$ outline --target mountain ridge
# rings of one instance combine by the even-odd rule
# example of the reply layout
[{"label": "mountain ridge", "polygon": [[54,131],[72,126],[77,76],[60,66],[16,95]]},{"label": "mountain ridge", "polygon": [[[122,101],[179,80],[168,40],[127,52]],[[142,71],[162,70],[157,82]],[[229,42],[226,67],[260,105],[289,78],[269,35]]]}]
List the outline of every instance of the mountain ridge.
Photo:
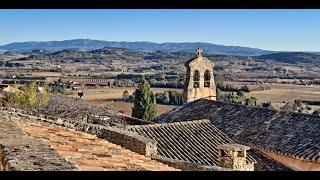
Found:
[{"label": "mountain ridge", "polygon": [[239,46],[230,46],[220,45],[204,42],[167,42],[159,43],[144,41],[126,42],[128,41],[106,41],[102,40],[82,39],[70,39],[72,40],[52,41],[39,41],[19,42],[15,42],[0,46],[0,49],[13,52],[27,52],[32,51],[38,49],[43,49],[51,51],[59,51],[65,49],[79,49],[85,51],[95,50],[100,49],[106,47],[111,47],[126,48],[131,50],[142,51],[160,51],[177,52],[179,51],[194,52],[196,48],[202,48],[205,53],[212,54],[230,55],[251,56],[256,56],[273,53],[274,51],[263,50],[258,48],[245,47]]},{"label": "mountain ridge", "polygon": [[313,52],[279,52],[275,53],[261,55],[256,58],[263,60],[273,60],[279,62],[295,64],[308,63],[318,64],[320,61],[320,54]]},{"label": "mountain ridge", "polygon": [[[128,62],[132,60],[148,60],[157,62],[164,61],[174,61],[179,62],[185,61],[194,57],[196,52],[179,51],[175,52],[160,51],[146,52],[138,51],[125,48],[111,47],[104,47],[104,48],[88,51],[80,51],[77,49],[65,49],[58,51],[52,52],[42,49],[34,50],[30,53],[23,53],[31,55],[31,59],[37,58],[42,59],[46,59],[46,58],[59,60],[74,58],[79,62],[85,61],[91,59],[93,63],[95,61],[99,62],[104,59],[108,59],[127,60]],[[227,60],[235,59],[239,59],[243,60],[250,59],[258,60],[260,62],[274,61],[274,62],[294,64],[312,64],[318,67],[320,60],[320,54],[315,53],[303,52],[278,52],[274,53],[256,56],[246,56],[224,55],[203,53],[206,57],[213,60],[220,61],[226,58]],[[28,58],[22,58],[25,60]]]}]

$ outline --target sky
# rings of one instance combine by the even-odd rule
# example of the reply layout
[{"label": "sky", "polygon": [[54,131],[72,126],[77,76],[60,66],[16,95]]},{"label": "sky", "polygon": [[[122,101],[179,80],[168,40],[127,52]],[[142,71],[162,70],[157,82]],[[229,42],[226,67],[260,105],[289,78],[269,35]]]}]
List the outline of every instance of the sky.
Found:
[{"label": "sky", "polygon": [[126,9],[112,10],[108,9],[102,10],[38,10],[0,10],[0,45],[16,42],[35,41],[70,40],[71,39],[91,39],[113,41],[145,41],[162,43],[163,42],[205,42],[223,45],[241,46],[280,51],[320,51],[320,10],[227,10],[162,10],[158,9],[148,10],[132,10]]}]

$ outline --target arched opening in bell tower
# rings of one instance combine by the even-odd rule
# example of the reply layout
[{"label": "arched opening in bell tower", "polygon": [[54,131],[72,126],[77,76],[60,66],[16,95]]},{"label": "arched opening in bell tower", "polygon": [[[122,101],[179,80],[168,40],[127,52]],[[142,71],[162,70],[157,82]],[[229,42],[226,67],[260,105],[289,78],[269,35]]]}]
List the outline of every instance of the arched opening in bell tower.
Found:
[{"label": "arched opening in bell tower", "polygon": [[204,87],[210,87],[210,78],[211,80],[210,71],[208,70],[206,70],[204,74]]},{"label": "arched opening in bell tower", "polygon": [[194,88],[199,88],[200,86],[200,72],[197,70],[194,71],[193,80]]}]

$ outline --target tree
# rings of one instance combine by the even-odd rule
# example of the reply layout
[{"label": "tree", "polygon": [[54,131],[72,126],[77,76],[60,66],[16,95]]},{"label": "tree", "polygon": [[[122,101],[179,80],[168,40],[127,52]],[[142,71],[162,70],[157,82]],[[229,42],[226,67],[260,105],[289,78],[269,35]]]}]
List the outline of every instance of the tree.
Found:
[{"label": "tree", "polygon": [[165,104],[169,104],[170,99],[169,92],[168,91],[164,91],[163,100],[164,105]]},{"label": "tree", "polygon": [[5,106],[14,108],[18,108],[20,104],[22,98],[22,94],[17,90],[16,90],[12,92],[5,92],[3,97],[2,100],[2,105]]},{"label": "tree", "polygon": [[245,85],[240,88],[241,91],[250,92],[250,89],[248,85]]},{"label": "tree", "polygon": [[296,100],[295,102],[294,100],[293,109],[295,111],[297,111],[303,109],[303,105],[305,105],[300,101]]},{"label": "tree", "polygon": [[164,104],[163,100],[164,98],[164,93],[156,93],[155,95],[157,104]]},{"label": "tree", "polygon": [[128,101],[129,97],[130,96],[128,91],[126,89],[123,93],[123,99],[124,101]]},{"label": "tree", "polygon": [[237,95],[241,97],[244,97],[244,95],[245,97],[244,92],[240,91],[236,93],[238,94]]},{"label": "tree", "polygon": [[42,89],[39,93],[38,101],[37,104],[37,108],[39,108],[43,106],[48,102],[50,97],[49,96],[49,88],[47,84],[45,85],[44,85]]},{"label": "tree", "polygon": [[256,106],[257,104],[257,98],[255,97],[251,97],[247,99],[246,100],[245,104],[251,106]]},{"label": "tree", "polygon": [[132,102],[133,103],[135,99],[134,94],[133,94],[129,96],[128,101],[128,102]]},{"label": "tree", "polygon": [[24,90],[22,98],[22,105],[25,107],[32,108],[36,106],[37,100],[37,84],[34,82],[28,84],[27,85]]},{"label": "tree", "polygon": [[216,99],[219,101],[223,101],[224,96],[223,95],[222,91],[218,88],[216,90]]},{"label": "tree", "polygon": [[48,87],[46,85],[42,88],[39,88],[37,84],[34,82],[28,84],[19,91],[10,92],[6,94],[5,95],[3,99],[4,105],[17,108],[38,110],[49,101]]},{"label": "tree", "polygon": [[143,77],[137,88],[134,93],[135,98],[133,110],[132,108],[132,116],[138,118],[150,121],[154,121],[153,120],[156,115],[156,99],[154,93],[150,90],[150,86],[148,82],[146,81],[144,77]]}]

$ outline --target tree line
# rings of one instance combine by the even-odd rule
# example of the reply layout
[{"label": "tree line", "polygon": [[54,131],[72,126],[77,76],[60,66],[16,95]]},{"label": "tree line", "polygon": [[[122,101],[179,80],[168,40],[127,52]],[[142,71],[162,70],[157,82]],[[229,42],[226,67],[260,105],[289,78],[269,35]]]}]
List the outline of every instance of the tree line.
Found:
[{"label": "tree line", "polygon": [[[183,93],[179,93],[178,91],[170,90],[167,91],[155,93],[156,102],[157,104],[172,105],[182,105],[184,102]],[[126,90],[124,91],[123,92],[123,101],[127,102],[131,102],[131,103],[135,101],[135,93],[134,93],[130,95],[128,91]]]}]

